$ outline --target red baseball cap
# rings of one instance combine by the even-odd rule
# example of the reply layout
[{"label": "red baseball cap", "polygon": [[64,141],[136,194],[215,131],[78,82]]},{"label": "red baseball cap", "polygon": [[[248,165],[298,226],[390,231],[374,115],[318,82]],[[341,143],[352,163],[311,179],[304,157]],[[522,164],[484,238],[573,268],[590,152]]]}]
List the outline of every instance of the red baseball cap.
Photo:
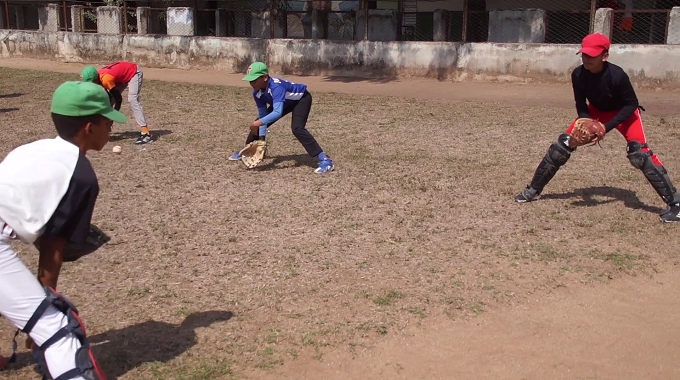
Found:
[{"label": "red baseball cap", "polygon": [[594,33],[595,34],[590,34],[585,37],[582,42],[582,47],[576,54],[583,53],[589,56],[594,57],[599,56],[604,51],[610,49],[610,42],[609,38],[602,34]]}]

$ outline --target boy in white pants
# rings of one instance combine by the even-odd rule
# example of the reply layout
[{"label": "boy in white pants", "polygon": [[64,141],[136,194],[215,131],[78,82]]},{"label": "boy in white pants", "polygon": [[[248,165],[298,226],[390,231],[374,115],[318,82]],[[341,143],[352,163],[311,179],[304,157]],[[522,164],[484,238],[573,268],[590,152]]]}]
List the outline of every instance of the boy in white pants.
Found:
[{"label": "boy in white pants", "polygon": [[[88,235],[94,206],[99,192],[98,179],[85,153],[90,150],[101,150],[108,141],[113,122],[126,123],[126,117],[112,108],[106,91],[100,85],[75,81],[63,83],[54,93],[51,108],[52,118],[59,137],[39,140],[16,148],[0,163],[0,313],[18,328],[28,334],[34,344],[41,370],[56,380],[74,379],[99,380],[105,378],[93,356],[75,307],[54,291],[64,256],[64,249],[69,243],[82,244]],[[10,244],[14,238],[29,244],[38,242],[41,247],[37,280],[18,257]]]}]

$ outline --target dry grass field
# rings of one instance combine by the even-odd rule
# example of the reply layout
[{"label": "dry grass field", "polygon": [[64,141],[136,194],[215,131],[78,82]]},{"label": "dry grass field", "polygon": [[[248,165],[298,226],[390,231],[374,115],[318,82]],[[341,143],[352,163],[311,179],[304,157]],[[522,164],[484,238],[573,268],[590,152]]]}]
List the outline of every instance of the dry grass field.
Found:
[{"label": "dry grass field", "polygon": [[[335,162],[337,171],[321,175],[313,173],[314,163],[290,132],[290,115],[271,127],[269,156],[261,167],[250,171],[226,158],[244,144],[248,124],[257,114],[248,88],[145,81],[141,100],[158,141],[139,147],[132,145],[139,132],[132,119],[125,125],[115,125],[109,145],[101,152],[88,154],[99,177],[101,190],[93,222],[113,237],[109,244],[91,256],[64,266],[58,288],[78,306],[100,361],[113,378],[125,379],[223,379],[275,375],[282,365],[303,359],[324,360],[331,350],[361,351],[414,325],[426,325],[433,319],[469,320],[492,310],[525,302],[528,297],[575,283],[598,284],[624,277],[654,276],[658,266],[677,259],[680,242],[679,226],[660,224],[657,214],[664,205],[640,172],[630,165],[625,154],[625,141],[616,131],[609,134],[601,147],[580,148],[547,188],[541,201],[516,205],[512,197],[527,184],[544,153],[574,116],[574,110],[540,105],[506,106],[502,104],[313,92],[314,104],[308,127]],[[48,112],[52,91],[63,81],[77,79],[77,75],[0,68],[0,156],[22,143],[55,136]],[[679,115],[644,114],[648,140],[680,186]],[[1,379],[38,379],[27,350],[22,350],[18,361]],[[13,329],[5,319],[0,328],[0,353],[8,354]],[[37,268],[37,253],[32,246],[15,245],[30,269]],[[112,145],[122,145],[122,155],[112,154]],[[126,101],[121,111],[132,116]]]}]

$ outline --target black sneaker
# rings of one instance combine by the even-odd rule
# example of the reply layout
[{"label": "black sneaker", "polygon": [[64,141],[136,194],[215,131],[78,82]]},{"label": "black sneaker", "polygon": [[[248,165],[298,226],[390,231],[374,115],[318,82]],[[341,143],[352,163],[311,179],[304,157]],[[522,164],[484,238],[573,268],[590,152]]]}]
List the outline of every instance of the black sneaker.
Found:
[{"label": "black sneaker", "polygon": [[660,216],[661,221],[665,223],[678,222],[680,222],[680,204],[676,203],[669,206]]},{"label": "black sneaker", "polygon": [[527,186],[527,188],[520,193],[520,194],[515,197],[515,202],[522,203],[533,201],[540,199],[540,194],[538,194],[538,191],[529,186]]},{"label": "black sneaker", "polygon": [[152,136],[149,134],[142,133],[140,136],[135,142],[135,144],[144,144],[148,143],[152,141]]}]

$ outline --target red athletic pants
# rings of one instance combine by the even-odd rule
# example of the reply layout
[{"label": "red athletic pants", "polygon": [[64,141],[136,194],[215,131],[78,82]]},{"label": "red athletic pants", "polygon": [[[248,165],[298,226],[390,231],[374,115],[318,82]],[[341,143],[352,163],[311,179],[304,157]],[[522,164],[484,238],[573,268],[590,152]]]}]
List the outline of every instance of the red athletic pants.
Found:
[{"label": "red athletic pants", "polygon": [[[639,109],[636,109],[634,113],[625,121],[617,126],[616,128],[623,136],[628,141],[634,140],[643,144],[647,143]],[[589,110],[591,118],[598,120],[604,124],[611,120],[619,111],[605,112],[601,111],[589,104]],[[657,165],[663,166],[661,162],[655,154],[651,154],[651,158],[654,164]],[[574,127],[575,120],[566,131],[566,133],[570,133]],[[648,152],[650,148],[642,148],[642,151]]]}]

